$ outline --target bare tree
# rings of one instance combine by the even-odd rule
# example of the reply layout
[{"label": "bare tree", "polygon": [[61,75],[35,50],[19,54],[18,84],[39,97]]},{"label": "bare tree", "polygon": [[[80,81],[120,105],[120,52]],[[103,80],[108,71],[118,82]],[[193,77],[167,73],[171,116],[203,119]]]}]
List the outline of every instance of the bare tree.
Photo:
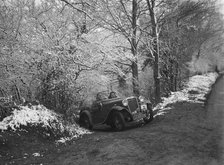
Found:
[{"label": "bare tree", "polygon": [[154,64],[154,77],[155,95],[155,102],[158,103],[159,103],[161,99],[160,92],[160,77],[159,58],[159,38],[158,25],[155,10],[155,0],[146,0],[147,2],[149,12],[150,16],[152,32],[152,36],[153,42],[152,41],[153,48],[152,52],[153,50]]},{"label": "bare tree", "polygon": [[[138,22],[143,13],[144,8],[143,10],[144,5],[142,1],[132,0],[124,0],[114,1],[108,0],[110,1],[103,1],[99,3],[101,6],[101,10],[97,15],[97,19],[101,20],[100,25],[106,29],[111,31],[116,34],[123,36],[129,44],[129,47],[124,46],[123,49],[125,51],[130,51],[132,58],[127,58],[125,61],[115,60],[119,65],[126,66],[130,68],[131,69],[132,79],[133,92],[135,95],[139,95],[139,74],[138,72],[139,68],[138,59],[139,53],[138,51],[139,41],[141,37],[141,33],[139,29],[139,24]],[[122,48],[122,45],[119,46]]]}]

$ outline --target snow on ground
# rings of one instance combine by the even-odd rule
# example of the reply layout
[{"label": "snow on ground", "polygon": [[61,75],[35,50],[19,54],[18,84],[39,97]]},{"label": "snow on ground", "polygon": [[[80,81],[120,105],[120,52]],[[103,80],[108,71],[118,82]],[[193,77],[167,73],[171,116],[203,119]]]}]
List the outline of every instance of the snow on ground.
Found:
[{"label": "snow on ground", "polygon": [[0,132],[2,129],[2,131],[10,129],[14,131],[19,130],[21,125],[22,126],[40,126],[49,130],[49,129],[56,133],[58,133],[62,136],[65,132],[70,137],[64,137],[58,141],[61,142],[65,142],[65,140],[67,140],[78,137],[84,134],[88,134],[92,132],[90,132],[82,128],[81,128],[76,124],[70,124],[64,121],[61,115],[58,114],[48,109],[42,105],[36,105],[38,106],[33,106],[30,108],[26,106],[20,106],[19,109],[14,109],[11,115],[4,118],[0,123]]},{"label": "snow on ground", "polygon": [[28,106],[21,106],[19,110],[15,109],[11,115],[5,118],[4,119],[1,123],[0,121],[0,129],[2,130],[6,130],[9,128],[13,129],[11,130],[15,130],[18,128],[22,125],[26,126],[29,124],[35,125],[38,124],[43,124],[43,127],[51,127],[50,124],[51,123],[54,121],[58,121],[58,119],[60,116],[53,112],[47,109],[43,106],[37,105],[39,106],[34,106],[31,108],[26,107]]},{"label": "snow on ground", "polygon": [[161,115],[161,114],[165,113],[164,110],[169,110],[170,108],[166,106],[177,102],[187,101],[188,102],[201,102],[206,100],[205,95],[210,91],[212,84],[214,84],[218,76],[218,74],[216,73],[206,73],[208,74],[200,75],[196,75],[190,78],[188,82],[184,85],[184,89],[180,91],[174,92],[172,92],[170,96],[167,98],[161,98],[163,99],[162,103],[158,104],[154,109],[155,110],[162,110],[164,111],[160,111],[157,115]]}]

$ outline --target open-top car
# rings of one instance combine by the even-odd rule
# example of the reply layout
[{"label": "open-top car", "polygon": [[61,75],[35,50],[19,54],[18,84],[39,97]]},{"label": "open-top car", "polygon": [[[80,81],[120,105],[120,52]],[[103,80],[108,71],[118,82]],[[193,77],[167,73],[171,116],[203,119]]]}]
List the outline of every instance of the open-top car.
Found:
[{"label": "open-top car", "polygon": [[80,126],[85,127],[83,128],[91,129],[96,125],[101,124],[105,124],[110,125],[113,129],[117,131],[121,131],[124,130],[127,123],[130,122],[143,119],[144,122],[147,123],[153,120],[153,114],[151,102],[146,100],[143,96],[138,97],[134,97],[134,96],[123,99],[118,97],[116,97],[115,92],[111,92],[109,97],[105,95],[106,94],[101,92],[97,94],[96,101],[95,101],[90,105],[92,106],[85,106],[81,108],[79,116],[79,122]]}]

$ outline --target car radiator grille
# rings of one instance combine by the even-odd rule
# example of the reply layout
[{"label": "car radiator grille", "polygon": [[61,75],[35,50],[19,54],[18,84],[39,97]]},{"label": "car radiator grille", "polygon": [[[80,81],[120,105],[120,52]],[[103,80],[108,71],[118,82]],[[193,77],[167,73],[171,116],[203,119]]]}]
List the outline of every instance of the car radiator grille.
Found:
[{"label": "car radiator grille", "polygon": [[128,106],[131,112],[132,112],[136,111],[139,107],[138,102],[136,98],[129,98],[128,101]]}]

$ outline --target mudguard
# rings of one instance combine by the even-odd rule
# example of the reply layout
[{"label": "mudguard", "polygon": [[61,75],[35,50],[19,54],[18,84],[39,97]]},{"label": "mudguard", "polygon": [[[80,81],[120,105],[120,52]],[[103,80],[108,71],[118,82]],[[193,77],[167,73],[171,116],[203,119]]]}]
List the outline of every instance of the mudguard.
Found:
[{"label": "mudguard", "polygon": [[126,108],[119,106],[115,105],[110,109],[115,110],[119,110],[117,111],[126,110],[129,112]]},{"label": "mudguard", "polygon": [[91,115],[89,111],[87,110],[83,110],[80,112],[80,116],[83,114],[85,114],[89,117],[91,117]]},{"label": "mudguard", "polygon": [[116,105],[112,107],[110,112],[103,123],[110,123],[111,119],[112,119],[112,115],[114,111],[124,111],[128,113],[128,115],[129,113],[131,117],[132,116],[128,109],[121,106],[118,106]]}]

